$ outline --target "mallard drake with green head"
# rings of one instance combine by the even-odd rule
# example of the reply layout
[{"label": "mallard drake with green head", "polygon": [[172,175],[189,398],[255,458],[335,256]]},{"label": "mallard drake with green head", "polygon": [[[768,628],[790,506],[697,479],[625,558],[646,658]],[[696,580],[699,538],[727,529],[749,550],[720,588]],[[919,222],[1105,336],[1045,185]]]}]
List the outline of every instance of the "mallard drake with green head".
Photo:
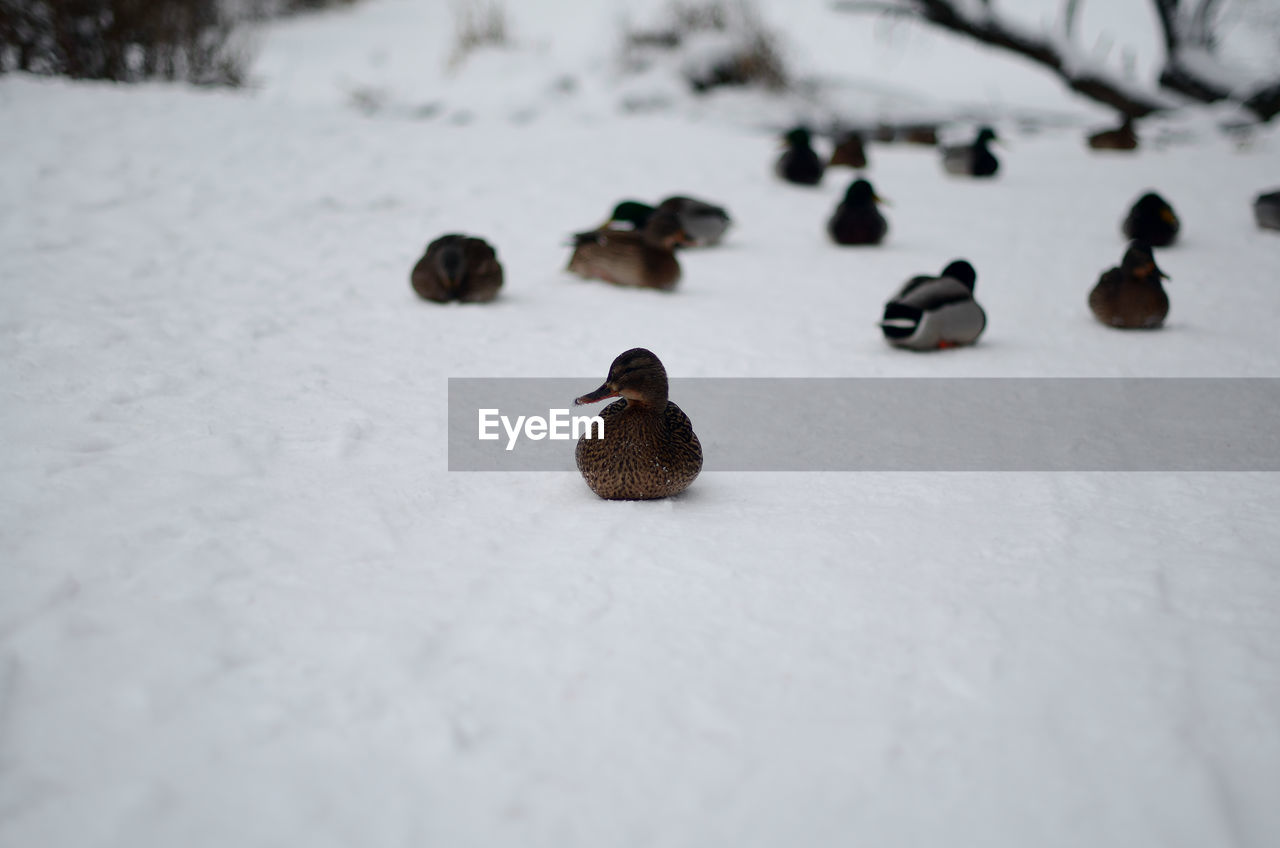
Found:
[{"label": "mallard drake with green head", "polygon": [[1103,273],[1087,299],[1090,307],[1097,320],[1108,326],[1124,329],[1153,329],[1161,327],[1169,311],[1169,299],[1161,283],[1168,276],[1156,265],[1150,245],[1136,239],[1129,244],[1119,267],[1113,267]]},{"label": "mallard drake with green head", "polygon": [[674,213],[654,214],[642,230],[636,231],[601,229],[574,234],[574,251],[567,267],[568,271],[588,279],[597,279],[623,286],[669,290],[675,287],[681,276],[681,270],[675,255],[675,249],[689,241]]},{"label": "mallard drake with green head", "polygon": [[877,207],[881,201],[868,181],[864,179],[857,179],[850,185],[843,200],[827,222],[828,235],[839,245],[872,245],[880,243],[888,231],[888,224]]},{"label": "mallard drake with green head", "polygon": [[493,249],[484,239],[457,234],[447,234],[431,242],[411,272],[411,286],[421,298],[435,302],[482,302],[493,301],[504,282],[503,269]]},{"label": "mallard drake with green head", "polygon": [[1258,227],[1264,229],[1280,230],[1280,190],[1261,194],[1254,199],[1253,208],[1256,222]]},{"label": "mallard drake with green head", "polygon": [[811,146],[811,134],[806,127],[796,127],[786,134],[784,138],[786,148],[775,164],[775,174],[784,180],[801,185],[816,185],[820,183],[824,172],[823,163]]},{"label": "mallard drake with green head", "polygon": [[1148,192],[1140,197],[1131,208],[1122,225],[1123,234],[1129,239],[1141,241],[1152,247],[1165,247],[1171,245],[1176,239],[1180,230],[1180,222],[1171,205],[1160,195],[1154,192]]},{"label": "mallard drake with green head", "polygon": [[867,167],[867,159],[864,138],[861,132],[854,131],[844,133],[837,138],[834,149],[828,162],[828,167],[846,166],[856,169],[863,169]]},{"label": "mallard drake with green head", "polygon": [[971,264],[964,260],[955,260],[948,265],[939,277],[917,276],[908,281],[886,306],[880,326],[887,342],[897,347],[923,351],[973,344],[986,328],[986,314],[973,297],[977,274]]},{"label": "mallard drake with green head", "polygon": [[1088,137],[1087,142],[1090,149],[1103,150],[1132,151],[1137,149],[1138,141],[1131,116],[1125,116],[1123,122],[1119,127],[1094,133]]},{"label": "mallard drake with green head", "polygon": [[720,243],[732,220],[724,208],[698,199],[685,196],[672,196],[665,199],[656,207],[634,200],[623,201],[616,205],[604,227],[611,229],[643,230],[657,213],[673,213],[679,221],[688,239],[688,246],[710,246]]},{"label": "mallard drake with green head", "polygon": [[992,127],[985,126],[980,128],[973,142],[967,145],[945,147],[942,152],[944,169],[951,174],[983,178],[996,176],[999,168],[999,163],[987,144],[998,139]]},{"label": "mallard drake with green head", "polygon": [[622,398],[604,408],[600,415],[604,422],[602,438],[589,438],[601,434],[591,430],[581,436],[575,450],[577,465],[588,485],[601,498],[619,500],[642,500],[669,497],[686,489],[699,474],[703,463],[702,448],[688,417],[668,396],[668,378],[664,367],[657,357],[648,349],[636,348],[620,354],[611,365],[605,382],[597,389],[576,399],[575,405],[591,404],[612,397]]}]

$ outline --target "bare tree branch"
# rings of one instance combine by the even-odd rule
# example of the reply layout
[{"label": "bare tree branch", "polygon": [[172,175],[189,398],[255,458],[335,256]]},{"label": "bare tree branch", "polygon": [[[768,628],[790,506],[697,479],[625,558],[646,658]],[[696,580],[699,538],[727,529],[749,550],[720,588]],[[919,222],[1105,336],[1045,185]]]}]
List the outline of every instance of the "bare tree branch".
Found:
[{"label": "bare tree branch", "polygon": [[[1152,92],[1141,91],[1103,72],[1074,69],[1068,65],[1059,45],[1048,38],[1009,25],[992,8],[989,0],[981,0],[982,13],[965,12],[965,5],[955,0],[838,0],[833,8],[850,12],[879,11],[916,17],[933,25],[1026,57],[1052,71],[1071,89],[1095,101],[1109,105],[1129,117],[1138,118],[1169,107],[1169,103]],[[1183,47],[1208,53],[1213,42],[1212,19],[1219,0],[1199,0],[1191,16],[1184,16],[1179,0],[1153,0],[1166,50],[1166,62],[1158,80],[1160,87],[1204,103],[1236,98],[1262,121],[1268,121],[1280,111],[1280,80],[1268,82],[1247,93],[1235,92],[1196,68],[1204,66],[1182,61]],[[1078,10],[1078,0],[1066,0],[1066,21],[1069,34]]]},{"label": "bare tree branch", "polygon": [[1172,57],[1176,52],[1178,45],[1177,10],[1178,0],[1152,0],[1160,23],[1167,54]]},{"label": "bare tree branch", "polygon": [[857,13],[872,12],[910,17],[921,17],[919,10],[910,5],[890,0],[837,0],[831,4],[835,11]]}]

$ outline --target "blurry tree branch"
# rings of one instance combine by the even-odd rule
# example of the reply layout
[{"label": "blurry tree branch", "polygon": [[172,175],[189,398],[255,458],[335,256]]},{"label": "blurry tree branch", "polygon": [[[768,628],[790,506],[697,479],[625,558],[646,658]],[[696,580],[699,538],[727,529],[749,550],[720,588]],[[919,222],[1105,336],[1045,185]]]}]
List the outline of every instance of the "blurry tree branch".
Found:
[{"label": "blurry tree branch", "polygon": [[[1023,56],[1051,70],[1072,90],[1136,119],[1174,105],[1155,91],[1147,91],[1100,68],[1073,67],[1066,54],[1078,11],[1079,0],[1066,0],[1062,37],[1030,31],[1002,17],[988,0],[879,0],[835,0],[835,10],[858,13],[875,12],[913,18]],[[1212,23],[1220,0],[1195,0],[1184,5],[1182,0],[1153,0],[1167,57],[1159,78],[1159,87],[1202,103],[1234,99],[1265,122],[1280,112],[1280,79],[1264,82],[1242,92],[1229,81],[1231,74],[1214,60],[1215,36]]]}]

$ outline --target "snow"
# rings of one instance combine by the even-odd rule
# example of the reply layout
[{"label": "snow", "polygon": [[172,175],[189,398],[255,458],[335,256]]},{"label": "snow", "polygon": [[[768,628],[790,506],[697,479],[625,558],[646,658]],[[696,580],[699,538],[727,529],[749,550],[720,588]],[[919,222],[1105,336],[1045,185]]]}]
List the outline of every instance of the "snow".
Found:
[{"label": "snow", "polygon": [[[618,10],[562,0],[512,9],[516,45],[446,66],[452,32],[445,3],[369,0],[348,9],[266,25],[249,92],[0,78],[6,156],[0,160],[0,442],[0,844],[18,846],[763,845],[1266,846],[1280,833],[1280,572],[1280,483],[1268,473],[705,474],[679,499],[647,503],[603,503],[572,473],[448,473],[445,394],[448,377],[579,377],[592,390],[618,352],[643,344],[677,377],[1280,377],[1271,319],[1280,313],[1280,239],[1253,227],[1250,200],[1275,182],[1280,141],[1269,128],[1244,147],[1189,119],[1184,142],[1126,156],[1085,151],[1082,126],[1107,114],[984,53],[910,43],[883,85],[954,105],[987,86],[1006,141],[1001,177],[985,185],[946,178],[931,149],[871,146],[869,178],[892,204],[883,248],[837,249],[822,228],[851,177],[838,171],[810,191],[774,181],[775,123],[798,106],[745,91],[699,100],[670,85],[666,109],[628,113],[619,103],[634,87],[611,63]],[[673,295],[619,289],[566,276],[566,234],[599,221],[617,199],[679,192],[724,202],[737,223],[722,248],[684,254],[685,279]],[[1099,272],[1120,260],[1126,205],[1149,187],[1169,197],[1183,221],[1184,243],[1158,254],[1173,304],[1168,328],[1152,335],[1113,332],[1093,322],[1084,300]],[[883,301],[911,274],[936,271],[957,255],[972,260],[990,327],[978,347],[925,356],[888,349],[873,327]],[[428,241],[447,230],[480,233],[498,248],[508,286],[493,305],[444,308],[415,300],[407,274]],[[816,75],[842,73],[823,59],[858,23],[811,3],[764,10]],[[1015,132],[1023,109],[1053,109],[1078,126],[1029,136]],[[873,79],[872,55],[858,57],[845,79]],[[355,108],[352,91],[374,92],[373,109]]]}]

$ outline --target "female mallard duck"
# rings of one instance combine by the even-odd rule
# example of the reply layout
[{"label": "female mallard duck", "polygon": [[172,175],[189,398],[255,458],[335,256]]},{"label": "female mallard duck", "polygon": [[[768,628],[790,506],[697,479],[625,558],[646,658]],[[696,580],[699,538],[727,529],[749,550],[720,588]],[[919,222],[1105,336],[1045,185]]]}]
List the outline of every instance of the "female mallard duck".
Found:
[{"label": "female mallard duck", "polygon": [[668,290],[673,289],[681,277],[681,270],[674,254],[675,248],[689,241],[674,214],[665,213],[654,215],[640,232],[604,229],[575,234],[574,251],[566,270],[588,279],[600,279],[617,285]]},{"label": "female mallard duck", "polygon": [[1169,311],[1169,299],[1160,281],[1169,278],[1156,265],[1149,245],[1136,240],[1130,243],[1119,267],[1113,267],[1102,274],[1088,298],[1090,309],[1098,320],[1105,325],[1125,329],[1153,329],[1161,327]]},{"label": "female mallard duck", "polygon": [[809,130],[803,127],[795,127],[784,138],[787,148],[781,155],[775,164],[775,174],[788,182],[805,185],[816,185],[820,183],[824,172],[824,166],[821,160],[811,146],[811,136]]},{"label": "female mallard duck", "polygon": [[904,127],[899,134],[899,140],[905,143],[927,146],[936,146],[938,142],[937,128],[933,125],[923,124]]},{"label": "female mallard duck", "polygon": [[999,163],[988,147],[988,143],[998,139],[992,128],[984,126],[978,132],[973,143],[969,145],[947,147],[943,149],[943,164],[946,171],[951,174],[978,177],[991,177],[997,174]]},{"label": "female mallard duck", "polygon": [[1119,127],[1094,133],[1088,137],[1087,141],[1089,148],[1097,150],[1108,150],[1129,151],[1136,150],[1138,146],[1138,139],[1134,130],[1132,116],[1125,116],[1123,122]]},{"label": "female mallard duck", "polygon": [[1254,200],[1253,209],[1258,228],[1280,230],[1280,190],[1258,195]]},{"label": "female mallard duck", "polygon": [[1141,241],[1152,247],[1163,247],[1171,245],[1177,238],[1180,228],[1180,222],[1172,207],[1165,199],[1155,192],[1148,192],[1138,199],[1131,208],[1122,226],[1123,233],[1128,239]]},{"label": "female mallard duck", "polygon": [[636,348],[620,354],[611,365],[605,383],[595,390],[576,399],[574,404],[583,405],[614,397],[622,397],[599,413],[604,422],[602,434],[591,429],[580,438],[576,448],[576,463],[589,487],[601,498],[619,500],[642,500],[669,497],[686,489],[699,474],[703,463],[702,449],[688,417],[675,403],[668,400],[668,378],[662,363],[648,349]]},{"label": "female mallard duck", "polygon": [[939,277],[917,276],[908,281],[886,306],[880,326],[887,341],[893,346],[922,351],[973,344],[986,327],[986,314],[973,297],[977,274],[970,263],[964,260],[950,262]]},{"label": "female mallard duck", "polygon": [[863,135],[857,131],[846,133],[839,137],[828,162],[828,167],[845,166],[857,169],[863,169],[867,167],[867,159]]},{"label": "female mallard duck", "polygon": [[672,196],[663,200],[656,208],[647,204],[632,200],[623,201],[616,205],[605,227],[612,229],[643,230],[657,213],[673,213],[679,221],[688,239],[688,246],[711,246],[719,243],[732,221],[725,209],[701,200],[684,196]]},{"label": "female mallard duck", "polygon": [[843,200],[828,221],[827,227],[830,237],[837,243],[843,245],[873,245],[881,242],[888,230],[888,223],[876,207],[880,201],[868,180],[858,179],[850,185]]},{"label": "female mallard duck", "polygon": [[503,269],[493,248],[483,239],[456,234],[447,234],[431,242],[411,272],[411,283],[415,292],[423,299],[442,303],[455,300],[463,302],[485,302],[493,300],[504,283]]}]

